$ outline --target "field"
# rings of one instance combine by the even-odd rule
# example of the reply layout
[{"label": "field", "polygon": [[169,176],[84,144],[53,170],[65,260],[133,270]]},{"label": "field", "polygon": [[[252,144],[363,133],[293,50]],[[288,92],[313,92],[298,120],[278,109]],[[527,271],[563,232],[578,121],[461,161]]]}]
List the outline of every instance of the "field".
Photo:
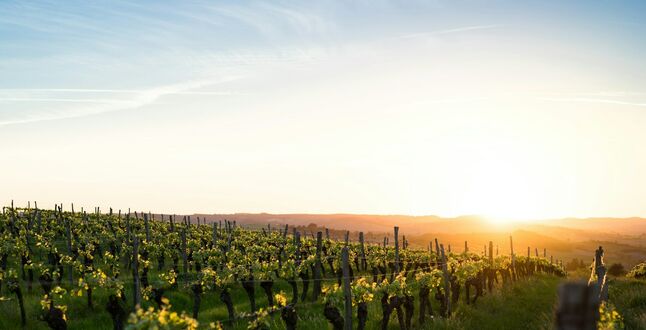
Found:
[{"label": "field", "polygon": [[[27,328],[111,329],[120,327],[147,328],[155,324],[176,324],[177,328],[212,328],[255,329],[312,328],[343,328],[345,313],[351,312],[353,326],[367,329],[386,328],[511,329],[520,327],[547,328],[551,325],[556,298],[556,287],[565,274],[561,266],[539,256],[494,255],[493,244],[483,253],[465,252],[448,252],[440,242],[435,242],[432,251],[410,248],[408,241],[398,235],[384,245],[351,240],[347,242],[328,239],[324,230],[311,237],[288,227],[243,229],[233,222],[197,223],[189,217],[154,219],[151,214],[86,213],[58,210],[21,209],[10,207],[2,214],[0,231],[3,237],[2,292],[0,328],[12,328],[23,322],[20,306],[22,302]],[[143,310],[129,316],[138,304]],[[170,317],[173,311],[180,312],[176,317]]]}]

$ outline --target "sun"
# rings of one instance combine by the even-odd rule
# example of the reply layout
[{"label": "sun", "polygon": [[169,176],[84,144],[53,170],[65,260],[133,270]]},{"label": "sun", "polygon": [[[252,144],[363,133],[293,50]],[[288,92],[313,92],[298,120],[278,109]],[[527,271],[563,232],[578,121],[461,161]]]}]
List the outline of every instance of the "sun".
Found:
[{"label": "sun", "polygon": [[539,190],[540,184],[539,177],[533,174],[535,169],[519,162],[507,159],[495,158],[482,160],[473,167],[472,175],[466,183],[462,199],[463,207],[473,214],[478,214],[483,216],[493,223],[500,224],[538,219],[542,216]]}]

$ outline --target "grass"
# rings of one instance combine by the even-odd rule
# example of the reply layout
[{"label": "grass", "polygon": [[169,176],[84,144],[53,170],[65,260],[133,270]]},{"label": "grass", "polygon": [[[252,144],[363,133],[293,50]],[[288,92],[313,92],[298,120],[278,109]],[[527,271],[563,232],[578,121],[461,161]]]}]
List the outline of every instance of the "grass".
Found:
[{"label": "grass", "polygon": [[624,319],[626,329],[646,329],[646,281],[640,280],[622,278],[612,279],[609,283],[609,301],[613,304]]},{"label": "grass", "polygon": [[453,317],[447,320],[439,320],[422,328],[426,329],[495,329],[499,330],[510,329],[551,329],[553,324],[554,309],[557,301],[557,293],[556,288],[562,279],[551,276],[543,275],[537,275],[536,277],[501,288],[492,294],[479,299],[476,305],[459,305]]},{"label": "grass", "polygon": [[[463,304],[463,296],[455,308],[452,317],[448,319],[437,318],[422,325],[417,324],[417,314],[413,319],[413,329],[546,329],[551,327],[553,318],[553,310],[556,300],[556,287],[561,279],[555,277],[539,275],[537,277],[516,283],[507,287],[496,288],[494,292],[479,299],[476,306]],[[112,322],[105,308],[107,297],[100,289],[94,293],[94,310],[87,309],[85,297],[66,297],[62,303],[68,306],[68,329],[112,329]],[[299,318],[298,327],[306,327],[312,329],[326,329],[330,327],[322,312],[323,308],[320,303],[306,302],[296,306]],[[206,328],[211,321],[227,319],[226,307],[220,302],[218,293],[208,292],[203,295],[199,318],[201,328]],[[24,286],[25,299],[29,329],[47,329],[47,324],[36,319],[40,312],[41,287],[35,283],[32,293],[28,293]],[[18,305],[14,297],[3,291],[4,296],[13,300],[0,302],[0,329],[13,329],[18,327],[20,320]],[[193,300],[187,289],[167,292],[166,296],[170,299],[173,310],[191,312]],[[367,329],[380,329],[381,309],[379,301],[375,299],[369,306]],[[231,292],[237,313],[249,311],[248,297],[240,287]],[[257,285],[256,298],[258,307],[267,307],[265,292]],[[287,297],[291,297],[291,289],[284,281],[278,281],[274,288],[275,292],[284,291]],[[271,322],[273,329],[284,329],[284,325],[279,315],[274,315]],[[395,314],[389,322],[389,329],[398,329]],[[233,325],[233,329],[246,329],[246,322],[242,321]],[[646,299],[634,297],[635,304],[641,300],[640,306],[646,309]],[[129,304],[131,296],[131,286],[127,284],[126,289]],[[437,311],[438,302],[432,299],[433,309]],[[646,298],[646,284],[642,289]],[[418,289],[412,288],[415,294]]]}]

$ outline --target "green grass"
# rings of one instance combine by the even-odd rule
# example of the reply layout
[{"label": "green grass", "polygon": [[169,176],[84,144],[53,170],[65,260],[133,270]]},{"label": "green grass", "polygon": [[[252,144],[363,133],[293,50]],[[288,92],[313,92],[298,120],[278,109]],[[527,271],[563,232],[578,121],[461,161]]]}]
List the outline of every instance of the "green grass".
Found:
[{"label": "green grass", "polygon": [[[463,296],[455,308],[452,317],[446,320],[438,318],[423,325],[417,324],[417,310],[413,321],[414,329],[547,329],[551,327],[553,318],[553,310],[556,300],[556,288],[560,279],[550,276],[539,275],[535,278],[516,283],[507,287],[496,288],[493,294],[487,294],[479,299],[475,306],[463,304]],[[112,329],[112,323],[109,315],[105,310],[107,296],[98,289],[94,295],[95,310],[89,310],[86,305],[86,297],[67,297],[62,303],[68,306],[69,329]],[[299,316],[298,328],[325,329],[330,327],[322,312],[321,303],[308,302],[298,304],[296,308]],[[227,319],[226,307],[220,302],[218,293],[208,292],[203,295],[199,318],[201,329],[213,321]],[[28,322],[27,329],[47,329],[47,325],[35,318],[40,314],[39,302],[42,296],[42,289],[35,283],[33,293],[27,293],[24,287]],[[3,291],[4,296],[13,300],[0,303],[0,329],[14,329],[19,327],[20,321],[18,305],[14,297]],[[166,296],[170,299],[173,310],[191,312],[193,301],[190,292],[186,289],[167,292]],[[369,304],[369,317],[367,329],[380,329],[381,307],[377,299]],[[248,297],[240,287],[231,292],[237,313],[249,311]],[[291,290],[287,283],[279,280],[274,287],[275,292],[284,291],[287,297],[291,298]],[[256,297],[258,307],[267,307],[267,301],[264,292],[257,286]],[[274,315],[272,321],[272,329],[285,329],[279,315]],[[398,329],[395,314],[389,324],[389,329]],[[246,329],[246,322],[242,321],[234,324],[234,329]],[[131,300],[131,285],[126,285],[127,295],[129,304]],[[436,300],[432,299],[433,309],[437,312],[438,305]],[[646,308],[646,301],[642,298],[640,306]],[[415,296],[418,288],[412,288]],[[633,301],[638,301],[636,296]]]},{"label": "green grass", "polygon": [[554,309],[557,301],[557,287],[562,279],[551,276],[538,275],[534,278],[515,283],[507,287],[503,287],[491,294],[479,299],[476,305],[459,305],[453,317],[447,320],[440,320],[428,325],[423,329],[496,329],[500,330],[509,329],[551,329],[553,324]]},{"label": "green grass", "polygon": [[632,279],[621,278],[617,279],[612,279],[609,283],[609,301],[613,304],[624,319],[626,329],[646,329],[646,281]]}]

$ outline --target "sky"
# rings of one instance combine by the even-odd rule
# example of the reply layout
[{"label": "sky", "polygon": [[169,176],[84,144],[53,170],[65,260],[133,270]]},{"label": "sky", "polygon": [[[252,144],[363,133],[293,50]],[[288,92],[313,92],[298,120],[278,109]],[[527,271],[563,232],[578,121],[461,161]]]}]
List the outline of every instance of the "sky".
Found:
[{"label": "sky", "polygon": [[1,203],[37,201],[42,208],[58,203],[175,213],[207,212],[336,213],[400,214],[453,216],[473,214],[510,219],[607,216],[646,216],[646,4],[639,1],[390,1],[386,0],[342,1],[2,1],[0,7],[0,199]]}]

